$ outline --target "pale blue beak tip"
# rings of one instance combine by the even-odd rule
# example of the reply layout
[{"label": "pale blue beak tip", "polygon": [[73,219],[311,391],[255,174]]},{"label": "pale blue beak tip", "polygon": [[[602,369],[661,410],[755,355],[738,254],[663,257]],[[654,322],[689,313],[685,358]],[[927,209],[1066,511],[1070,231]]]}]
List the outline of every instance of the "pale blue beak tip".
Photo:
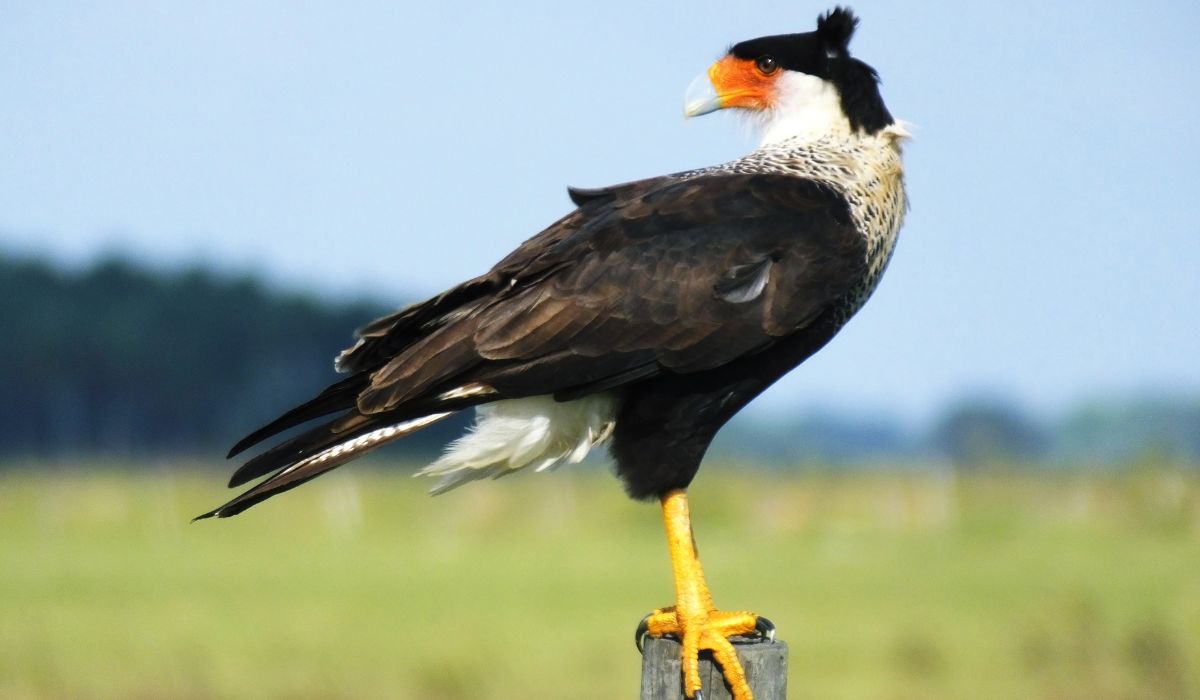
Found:
[{"label": "pale blue beak tip", "polygon": [[698,76],[691,82],[685,94],[684,107],[684,114],[685,118],[700,116],[721,109],[720,97],[716,92],[707,73]]}]

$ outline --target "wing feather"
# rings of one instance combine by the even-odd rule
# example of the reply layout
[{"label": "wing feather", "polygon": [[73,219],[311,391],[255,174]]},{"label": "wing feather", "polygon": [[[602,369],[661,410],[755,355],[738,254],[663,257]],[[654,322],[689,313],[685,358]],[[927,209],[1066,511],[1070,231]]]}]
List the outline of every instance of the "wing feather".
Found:
[{"label": "wing feather", "polygon": [[[362,411],[387,411],[444,380],[465,381],[488,375],[495,365],[527,365],[524,371],[506,370],[505,377],[524,376],[527,382],[508,389],[526,394],[572,392],[571,378],[544,358],[637,356],[637,364],[608,367],[614,376],[646,376],[640,353],[650,351],[659,371],[683,373],[708,370],[759,350],[803,326],[851,290],[866,269],[865,243],[854,227],[844,199],[814,182],[783,175],[722,175],[683,180],[663,178],[580,194],[581,208],[522,246],[488,273],[498,291],[473,306],[463,317],[437,331],[438,340],[415,342],[373,373],[371,384],[358,399]],[[590,377],[586,384],[599,386],[602,378]]]},{"label": "wing feather", "polygon": [[[423,303],[408,307],[361,328],[355,345],[339,355],[338,367],[352,376],[238,443],[235,451],[315,417],[344,409],[343,415],[273,447],[246,463],[233,477],[234,485],[274,471],[266,480],[209,515],[229,515],[346,462],[366,450],[461,408],[497,399],[552,394],[563,400],[620,387],[666,373],[680,374],[710,370],[758,352],[803,327],[849,294],[866,272],[866,247],[842,196],[816,183],[790,176],[761,174],[658,178],[596,190],[573,190],[570,195],[580,207],[520,246],[486,274]],[[462,386],[482,387],[480,392],[455,393]]]}]

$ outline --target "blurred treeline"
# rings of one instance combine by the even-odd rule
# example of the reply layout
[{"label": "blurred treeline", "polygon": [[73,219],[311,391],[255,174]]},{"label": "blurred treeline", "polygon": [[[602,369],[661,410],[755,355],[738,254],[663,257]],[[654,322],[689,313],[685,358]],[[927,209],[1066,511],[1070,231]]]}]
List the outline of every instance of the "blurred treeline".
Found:
[{"label": "blurred treeline", "polygon": [[[82,270],[65,270],[42,261],[0,256],[0,455],[46,457],[84,455],[141,456],[160,454],[217,454],[241,436],[336,379],[331,358],[351,341],[350,331],[389,309],[378,302],[332,302],[272,289],[255,277],[222,275],[200,267],[177,270],[152,270],[122,257],[108,257]],[[446,436],[434,433],[409,443],[429,451]]]},{"label": "blurred treeline", "polygon": [[914,427],[894,417],[865,418],[818,411],[781,422],[741,422],[733,433],[720,435],[713,448],[763,463],[793,464],[806,461],[821,465],[923,464],[932,459],[947,460],[956,467],[970,469],[1021,465],[1055,467],[1116,467],[1143,464],[1200,464],[1200,397],[1149,392],[1139,395],[1081,401],[1059,416],[1038,416],[1008,399],[975,394],[945,407],[931,423]]},{"label": "blurred treeline", "polygon": [[[36,456],[192,454],[215,455],[235,439],[336,379],[331,358],[351,341],[350,331],[392,307],[377,301],[343,302],[275,289],[253,276],[220,274],[201,267],[155,271],[125,258],[109,257],[83,269],[67,270],[36,259],[0,257],[0,456]],[[966,467],[991,464],[1124,464],[1139,460],[1200,462],[1200,397],[1150,396],[1084,403],[1058,417],[1036,416],[1005,399],[971,398],[949,406],[928,425],[913,427],[898,417],[868,418],[822,412],[769,420],[755,414],[738,418],[723,434],[715,448],[763,462],[866,463],[947,459]],[[396,448],[427,455],[462,429],[460,420],[414,436]]]}]

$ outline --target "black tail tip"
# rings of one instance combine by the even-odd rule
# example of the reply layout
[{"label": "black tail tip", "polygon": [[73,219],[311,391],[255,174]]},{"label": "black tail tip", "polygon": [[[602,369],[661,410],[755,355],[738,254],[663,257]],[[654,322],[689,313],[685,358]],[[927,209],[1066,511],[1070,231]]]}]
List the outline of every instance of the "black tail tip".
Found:
[{"label": "black tail tip", "polygon": [[257,431],[241,439],[230,448],[226,455],[226,459],[230,459],[243,452],[250,447],[255,444],[256,440]]},{"label": "black tail tip", "polygon": [[197,516],[191,519],[190,523],[195,523],[199,521],[215,517],[223,517],[220,512],[222,508],[218,508]]}]

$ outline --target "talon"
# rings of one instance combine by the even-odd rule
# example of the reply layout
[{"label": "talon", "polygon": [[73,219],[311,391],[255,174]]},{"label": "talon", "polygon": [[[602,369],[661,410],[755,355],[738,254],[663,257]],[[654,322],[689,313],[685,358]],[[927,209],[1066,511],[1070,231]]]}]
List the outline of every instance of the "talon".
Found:
[{"label": "talon", "polygon": [[693,697],[693,700],[703,700],[703,696],[701,691],[698,690]]},{"label": "talon", "polygon": [[769,641],[774,641],[776,629],[774,623],[767,618],[762,616],[758,616],[755,623],[755,627],[757,632],[760,637]]},{"label": "talon", "polygon": [[647,614],[639,623],[635,631],[635,644],[639,652],[644,654],[644,640],[648,633],[649,627],[648,622],[652,614]]}]

